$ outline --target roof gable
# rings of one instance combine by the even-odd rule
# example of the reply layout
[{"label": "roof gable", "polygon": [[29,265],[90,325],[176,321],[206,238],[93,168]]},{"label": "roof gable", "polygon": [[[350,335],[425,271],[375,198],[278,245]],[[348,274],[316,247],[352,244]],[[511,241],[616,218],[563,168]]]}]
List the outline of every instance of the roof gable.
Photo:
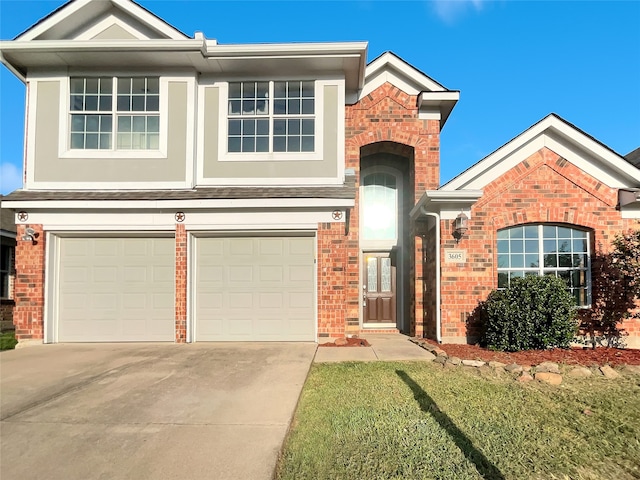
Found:
[{"label": "roof gable", "polygon": [[122,39],[127,40],[136,39],[188,39],[189,37],[136,3],[131,0],[71,0],[15,38],[16,41],[48,40],[59,40]]},{"label": "roof gable", "polygon": [[422,92],[447,92],[449,90],[391,52],[385,52],[367,65],[365,72],[365,81],[360,96],[362,98],[386,82],[390,83],[407,93],[411,95],[416,95]]},{"label": "roof gable", "polygon": [[482,189],[491,182],[539,150],[545,147],[561,156],[583,171],[612,188],[631,188],[640,186],[640,169],[631,165],[621,156],[597,140],[555,114],[550,114],[492,153],[444,185],[439,189],[447,191],[469,189]]}]

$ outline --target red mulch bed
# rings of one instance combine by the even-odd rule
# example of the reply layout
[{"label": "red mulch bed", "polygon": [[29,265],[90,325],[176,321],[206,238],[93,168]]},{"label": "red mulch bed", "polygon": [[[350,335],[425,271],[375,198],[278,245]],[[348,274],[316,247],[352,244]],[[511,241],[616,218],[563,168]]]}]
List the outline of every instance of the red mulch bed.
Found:
[{"label": "red mulch bed", "polygon": [[366,339],[360,338],[346,338],[347,343],[344,345],[338,345],[334,342],[329,342],[318,345],[321,347],[361,347],[359,346],[368,347],[370,346]]},{"label": "red mulch bed", "polygon": [[454,356],[463,359],[488,361],[496,361],[508,364],[515,363],[522,365],[537,365],[545,361],[574,365],[591,366],[601,366],[607,364],[612,366],[625,365],[640,365],[640,349],[620,349],[599,347],[594,350],[590,348],[586,349],[579,348],[523,351],[511,353],[490,351],[474,345],[443,344],[438,346],[449,356]]}]

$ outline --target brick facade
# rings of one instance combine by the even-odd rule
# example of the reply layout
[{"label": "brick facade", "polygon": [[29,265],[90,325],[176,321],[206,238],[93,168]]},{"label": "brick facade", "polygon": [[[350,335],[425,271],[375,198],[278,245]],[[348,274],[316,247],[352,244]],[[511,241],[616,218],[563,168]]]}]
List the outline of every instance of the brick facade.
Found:
[{"label": "brick facade", "polygon": [[[441,221],[442,237],[442,336],[445,341],[467,341],[467,334],[475,334],[467,330],[467,318],[481,300],[485,299],[491,290],[497,288],[497,230],[527,223],[561,223],[588,229],[592,234],[592,251],[608,248],[615,235],[631,228],[638,228],[638,220],[624,219],[616,208],[617,200],[617,190],[606,186],[551,150],[544,147],[486,186],[482,197],[472,206],[468,232],[457,246],[451,234],[452,220]],[[467,260],[465,264],[444,263],[444,249],[461,248],[467,251]],[[640,336],[640,321],[626,321],[624,327],[631,336]],[[435,327],[430,324],[429,332]]]},{"label": "brick facade", "polygon": [[[14,290],[16,303],[14,313],[14,321],[16,337],[21,341],[28,340],[42,340],[44,332],[44,314],[45,242],[45,237],[42,225],[17,225],[17,242],[15,258],[16,277]],[[25,231],[29,227],[35,231],[37,237],[34,242],[22,239]]]},{"label": "brick facade", "polygon": [[[423,120],[418,118],[417,96],[407,94],[390,83],[385,83],[353,105],[346,106],[345,137],[345,167],[356,172],[356,185],[360,184],[361,161],[367,155],[386,153],[410,163],[408,178],[410,185],[406,186],[414,195],[410,200],[411,208],[426,190],[438,188],[439,181],[440,147],[440,124],[438,120]],[[359,334],[360,304],[360,265],[359,228],[359,190],[350,217],[350,234],[346,243],[347,273],[348,282],[345,286],[346,316],[347,321],[346,332]],[[421,302],[412,303],[414,292],[422,290],[422,251],[420,239],[416,239],[409,233],[409,244],[404,247],[410,250],[410,270],[404,274],[409,283],[407,301],[411,303],[410,322],[412,333],[422,336],[422,322],[415,323],[415,318],[423,318]],[[408,221],[408,205],[402,205],[402,213]]]},{"label": "brick facade", "polygon": [[[345,167],[354,171],[358,186],[363,162],[367,165],[383,156],[404,176],[404,197],[400,208],[404,221],[403,236],[406,253],[402,274],[405,282],[407,308],[399,310],[407,313],[410,335],[436,337],[436,319],[439,308],[441,313],[441,334],[445,342],[464,342],[475,333],[468,330],[468,316],[497,284],[496,233],[500,229],[521,224],[546,222],[568,224],[588,229],[592,234],[592,251],[608,248],[615,234],[640,225],[639,220],[623,219],[616,207],[618,193],[547,148],[541,149],[484,187],[482,197],[472,206],[468,232],[457,245],[452,235],[452,220],[442,220],[440,226],[442,234],[439,251],[432,235],[416,236],[409,222],[409,212],[427,190],[435,190],[439,187],[440,121],[419,119],[416,96],[409,95],[386,82],[357,103],[346,107]],[[359,190],[356,189],[355,206],[347,211],[346,223],[321,223],[317,231],[317,316],[319,340],[380,331],[361,328],[361,245],[359,239]],[[45,233],[40,225],[18,225],[16,254],[15,305],[14,322],[19,341],[43,339],[45,256]],[[184,225],[176,224],[175,232],[175,342],[187,342],[187,307],[188,291],[187,232]],[[445,249],[466,249],[467,261],[463,264],[444,264]],[[640,339],[640,321],[627,321],[623,327],[632,336]],[[33,228],[38,235],[35,243],[21,239],[27,227]],[[436,278],[441,279],[441,304],[436,303]],[[435,252],[440,253],[441,271],[437,272]]]},{"label": "brick facade", "polygon": [[188,294],[187,287],[187,277],[188,273],[187,260],[187,233],[184,224],[177,224],[175,234],[175,339],[176,343],[185,343],[187,338],[186,336],[187,314],[187,298]]}]

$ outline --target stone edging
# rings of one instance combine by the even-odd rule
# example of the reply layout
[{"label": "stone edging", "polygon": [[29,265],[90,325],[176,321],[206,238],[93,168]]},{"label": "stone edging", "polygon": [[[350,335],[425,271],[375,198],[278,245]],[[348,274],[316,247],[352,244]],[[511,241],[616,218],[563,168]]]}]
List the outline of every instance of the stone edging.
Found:
[{"label": "stone edging", "polygon": [[[440,364],[445,368],[465,367],[473,369],[493,371],[497,373],[507,372],[516,375],[517,382],[527,382],[536,380],[554,385],[562,384],[563,377],[558,364],[553,362],[544,362],[538,365],[521,365],[514,363],[507,365],[501,362],[463,359],[453,356],[448,356],[446,352],[438,346],[433,345],[421,338],[410,338],[409,340],[433,354],[432,362]],[[582,366],[571,366],[567,365],[564,374],[569,377],[580,378],[591,377],[594,373],[609,379],[619,378],[621,373],[634,374],[640,374],[640,365],[626,365],[623,370],[614,370],[610,365],[605,365],[592,369]]]}]

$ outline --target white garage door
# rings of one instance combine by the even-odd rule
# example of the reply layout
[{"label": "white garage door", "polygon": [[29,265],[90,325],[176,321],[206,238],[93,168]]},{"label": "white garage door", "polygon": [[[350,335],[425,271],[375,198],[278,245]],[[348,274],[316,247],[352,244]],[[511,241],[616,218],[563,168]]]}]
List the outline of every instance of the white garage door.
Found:
[{"label": "white garage door", "polygon": [[198,341],[315,341],[315,238],[311,236],[279,236],[196,238],[195,311],[195,336]]},{"label": "white garage door", "polygon": [[60,238],[58,268],[58,341],[65,342],[175,341],[174,300],[175,242],[173,238],[130,238]]}]

